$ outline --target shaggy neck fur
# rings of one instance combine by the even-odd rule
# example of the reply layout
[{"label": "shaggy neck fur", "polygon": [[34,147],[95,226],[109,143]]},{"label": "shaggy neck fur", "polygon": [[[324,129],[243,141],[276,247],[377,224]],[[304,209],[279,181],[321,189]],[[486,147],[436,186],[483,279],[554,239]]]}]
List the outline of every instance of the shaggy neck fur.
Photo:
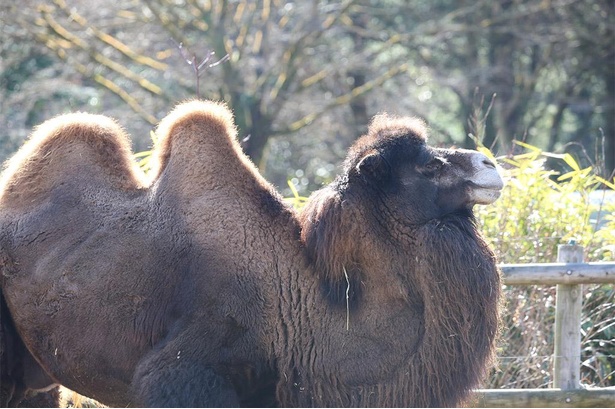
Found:
[{"label": "shaggy neck fur", "polygon": [[[341,336],[348,343],[342,348],[328,342],[338,342],[346,311],[316,285],[306,285],[327,318],[310,321],[308,332],[314,340],[323,339],[324,350],[317,352],[325,356],[305,357],[306,351],[311,352],[308,345],[294,346],[293,360],[287,361],[278,390],[281,405],[316,406],[398,406],[423,407],[459,405],[483,377],[490,361],[496,335],[500,280],[493,255],[478,233],[471,213],[463,212],[406,229],[403,234],[396,237],[396,246],[369,236],[375,226],[364,225],[357,231],[357,215],[344,209],[343,200],[336,191],[327,188],[315,194],[301,215],[302,237],[317,278],[329,284],[329,288],[347,288],[342,269],[353,272],[350,282],[362,290],[353,294],[350,321],[351,330]],[[362,368],[363,363],[370,360],[369,346],[364,338],[371,338],[383,351],[381,367]],[[332,362],[328,366],[326,356],[330,350],[332,360],[343,358],[344,362]],[[398,300],[383,305],[396,291]],[[368,372],[363,374],[350,374],[352,368]],[[389,347],[395,350],[394,354],[385,354]],[[395,308],[399,314],[386,314]],[[423,328],[419,331],[412,329],[418,324]],[[348,368],[345,372],[334,370]]]},{"label": "shaggy neck fur", "polygon": [[420,405],[445,406],[457,404],[466,398],[469,390],[478,385],[491,361],[491,357],[497,332],[500,288],[500,280],[495,257],[478,233],[473,218],[467,215],[453,215],[443,220],[432,221],[417,231],[417,241],[423,244],[415,256],[416,279],[425,304],[425,337],[416,357],[414,368],[422,367],[420,371],[414,370],[417,376],[421,376],[422,384],[416,388],[414,396],[420,397]]}]

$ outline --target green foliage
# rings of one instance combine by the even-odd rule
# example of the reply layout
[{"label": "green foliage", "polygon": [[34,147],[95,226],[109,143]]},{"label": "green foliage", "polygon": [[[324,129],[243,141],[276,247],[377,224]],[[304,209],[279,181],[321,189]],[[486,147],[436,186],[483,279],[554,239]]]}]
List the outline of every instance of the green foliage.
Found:
[{"label": "green foliage", "polygon": [[[490,206],[476,208],[476,214],[484,234],[502,263],[544,263],[555,262],[557,258],[557,245],[573,240],[585,247],[585,261],[613,261],[615,257],[615,194],[609,202],[604,199],[613,191],[598,191],[598,187],[605,186],[614,189],[613,183],[600,178],[591,167],[582,168],[569,153],[561,155],[544,152],[532,145],[516,142],[526,152],[510,157],[498,158],[506,185],[499,200]],[[487,388],[532,388],[552,386],[553,362],[553,332],[556,290],[554,286],[504,286],[502,331],[498,352],[498,365],[489,378]],[[610,285],[584,286],[584,302],[582,330],[582,383],[599,386],[611,386],[615,384],[615,292]],[[545,167],[546,160],[556,160],[571,170],[561,175]],[[479,147],[481,151],[493,157],[487,149]]]},{"label": "green foliage", "polygon": [[289,188],[291,191],[293,196],[285,198],[285,201],[290,204],[296,209],[298,210],[302,208],[304,206],[308,199],[307,197],[300,195],[295,185],[292,181],[289,180],[288,183]]},{"label": "green foliage", "polygon": [[[151,161],[152,157],[153,149],[148,150],[137,152],[134,157],[138,164],[141,169],[146,174],[150,172],[151,168]],[[150,138],[152,143],[154,147],[158,143],[158,139],[154,131],[150,131]]]},{"label": "green foliage", "polygon": [[[596,189],[604,184],[614,187],[611,183],[594,174],[591,167],[581,169],[572,156],[568,154],[560,155],[545,152],[533,146],[520,142],[515,143],[526,149],[525,153],[499,159],[499,163],[505,168],[502,173],[506,185],[499,200],[490,206],[477,208],[476,213],[485,235],[492,245],[502,263],[522,263],[555,262],[557,255],[557,245],[573,239],[586,248],[588,261],[600,261],[613,260],[613,250],[612,246],[615,242],[615,221],[612,216],[615,211],[615,201],[605,202],[605,196]],[[556,172],[545,168],[545,162],[548,158],[562,161],[572,169],[561,176]],[[483,147],[478,147],[483,153],[489,152]],[[601,225],[602,229],[597,232],[597,225]]]}]

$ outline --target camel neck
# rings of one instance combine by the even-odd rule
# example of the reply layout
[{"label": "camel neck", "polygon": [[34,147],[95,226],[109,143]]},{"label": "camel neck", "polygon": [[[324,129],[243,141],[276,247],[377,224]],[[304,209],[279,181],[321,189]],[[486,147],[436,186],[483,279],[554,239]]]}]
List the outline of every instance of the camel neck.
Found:
[{"label": "camel neck", "polygon": [[[471,219],[450,219],[429,224],[416,232],[416,240],[422,243],[418,250],[407,250],[404,259],[363,267],[359,282],[362,287],[354,306],[332,302],[320,277],[310,271],[303,275],[294,273],[288,285],[281,287],[280,296],[284,320],[280,328],[283,350],[277,350],[279,372],[278,397],[282,405],[299,406],[450,406],[464,398],[466,391],[475,386],[483,374],[485,360],[489,360],[496,333],[499,279],[493,255],[477,233]],[[453,363],[449,356],[459,356]]]}]

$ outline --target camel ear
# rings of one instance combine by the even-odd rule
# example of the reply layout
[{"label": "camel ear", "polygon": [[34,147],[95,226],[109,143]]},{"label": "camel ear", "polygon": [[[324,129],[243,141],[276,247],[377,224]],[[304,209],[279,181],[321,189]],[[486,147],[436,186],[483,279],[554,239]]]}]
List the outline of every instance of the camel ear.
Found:
[{"label": "camel ear", "polygon": [[380,152],[372,152],[362,158],[355,168],[356,172],[363,177],[376,179],[377,180],[381,180],[387,177],[390,173],[390,166]]}]

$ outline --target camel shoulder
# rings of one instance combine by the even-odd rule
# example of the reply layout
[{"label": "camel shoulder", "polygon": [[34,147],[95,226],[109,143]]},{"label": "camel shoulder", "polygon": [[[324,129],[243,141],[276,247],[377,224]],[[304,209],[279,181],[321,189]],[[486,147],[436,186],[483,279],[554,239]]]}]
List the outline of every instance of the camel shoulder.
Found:
[{"label": "camel shoulder", "polygon": [[46,197],[56,188],[65,184],[74,185],[78,188],[103,190],[108,189],[127,191],[143,188],[143,175],[133,160],[129,136],[114,120],[105,116],[83,113],[73,113],[58,116],[45,122],[36,128],[30,137],[22,147],[6,164],[0,179],[0,205],[8,207],[19,207],[36,203]]}]

